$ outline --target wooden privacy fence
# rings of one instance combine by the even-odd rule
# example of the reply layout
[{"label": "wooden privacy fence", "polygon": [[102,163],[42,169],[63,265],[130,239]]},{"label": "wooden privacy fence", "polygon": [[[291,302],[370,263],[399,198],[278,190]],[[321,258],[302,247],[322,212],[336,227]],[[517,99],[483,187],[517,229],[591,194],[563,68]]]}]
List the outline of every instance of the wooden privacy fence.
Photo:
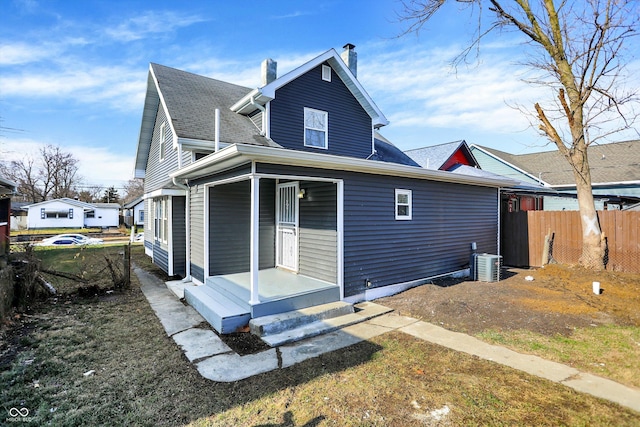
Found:
[{"label": "wooden privacy fence", "polygon": [[[556,262],[563,264],[577,264],[582,251],[582,232],[579,211],[528,211],[507,213],[502,216],[501,240],[501,250],[504,265],[523,267],[538,267],[543,265],[542,258],[545,242],[545,237],[550,231],[552,235],[550,255]],[[640,211],[599,211],[598,216],[601,228],[605,234],[607,245],[605,260],[606,270],[640,273]]]}]

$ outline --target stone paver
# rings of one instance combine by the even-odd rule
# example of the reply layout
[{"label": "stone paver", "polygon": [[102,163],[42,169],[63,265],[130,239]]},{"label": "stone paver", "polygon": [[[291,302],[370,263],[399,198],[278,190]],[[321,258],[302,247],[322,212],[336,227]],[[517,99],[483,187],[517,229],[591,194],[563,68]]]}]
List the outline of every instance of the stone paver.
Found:
[{"label": "stone paver", "polygon": [[220,354],[232,352],[231,348],[228,347],[214,331],[206,329],[192,328],[176,334],[171,338],[181,347],[184,352],[186,357],[192,362],[196,360]]},{"label": "stone paver", "polygon": [[361,303],[357,306],[366,311],[380,313],[377,317],[329,333],[246,356],[241,356],[234,352],[211,330],[197,328],[205,321],[194,309],[181,303],[173,292],[161,281],[154,276],[137,267],[133,270],[140,280],[142,291],[167,332],[182,349],[188,359],[194,363],[202,376],[216,382],[234,382],[277,369],[286,368],[328,352],[338,350],[385,333],[396,330],[435,344],[463,352],[568,386],[575,390],[617,403],[640,413],[640,390],[626,386],[604,378],[581,372],[574,368],[531,355],[521,354],[506,348],[486,343],[468,335],[447,330],[436,325],[388,312],[387,308],[374,303]]}]

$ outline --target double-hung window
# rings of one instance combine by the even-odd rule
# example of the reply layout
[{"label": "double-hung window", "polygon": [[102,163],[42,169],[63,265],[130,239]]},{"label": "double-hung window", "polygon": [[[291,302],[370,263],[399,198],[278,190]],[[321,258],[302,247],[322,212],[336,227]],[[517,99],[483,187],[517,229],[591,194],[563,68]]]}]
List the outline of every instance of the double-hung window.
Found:
[{"label": "double-hung window", "polygon": [[328,113],[324,111],[304,107],[304,146],[323,149],[328,149]]},{"label": "double-hung window", "polygon": [[168,239],[168,213],[169,207],[168,198],[164,197],[162,198],[154,199],[154,238],[155,240],[163,243],[167,243]]},{"label": "double-hung window", "polygon": [[404,189],[395,189],[395,220],[412,220],[412,191]]}]

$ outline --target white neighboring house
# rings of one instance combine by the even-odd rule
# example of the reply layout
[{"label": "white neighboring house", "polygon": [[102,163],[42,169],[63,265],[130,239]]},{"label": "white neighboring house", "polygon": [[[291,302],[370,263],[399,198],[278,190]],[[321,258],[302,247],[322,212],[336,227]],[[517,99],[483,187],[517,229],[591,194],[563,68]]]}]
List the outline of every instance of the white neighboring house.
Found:
[{"label": "white neighboring house", "polygon": [[94,208],[93,211],[89,211],[85,212],[85,225],[88,227],[99,227],[103,228],[112,227],[118,227],[119,223],[119,217],[120,205],[117,203],[93,203]]},{"label": "white neighboring house", "polygon": [[144,228],[144,200],[142,196],[122,206],[125,209],[124,214],[124,221],[127,226],[134,226]]},{"label": "white neighboring house", "polygon": [[119,205],[115,203],[101,203],[91,204],[68,198],[50,200],[29,205],[23,208],[28,209],[27,222],[28,229],[45,228],[69,228],[96,227],[111,227],[118,226],[119,214]]}]

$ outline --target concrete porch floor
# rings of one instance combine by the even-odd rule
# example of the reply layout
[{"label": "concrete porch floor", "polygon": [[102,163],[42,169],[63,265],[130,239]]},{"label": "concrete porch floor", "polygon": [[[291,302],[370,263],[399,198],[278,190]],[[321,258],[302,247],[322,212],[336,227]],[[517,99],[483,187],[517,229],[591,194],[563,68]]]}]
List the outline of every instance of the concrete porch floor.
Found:
[{"label": "concrete porch floor", "polygon": [[[288,298],[299,295],[316,292],[327,289],[337,288],[336,284],[294,273],[277,268],[261,269],[258,274],[258,291],[260,303],[278,300]],[[243,302],[249,303],[250,300],[251,276],[250,272],[242,272],[240,273],[229,274],[210,277],[206,279],[206,285],[211,285],[219,289],[223,288],[227,293],[231,293]]]}]

